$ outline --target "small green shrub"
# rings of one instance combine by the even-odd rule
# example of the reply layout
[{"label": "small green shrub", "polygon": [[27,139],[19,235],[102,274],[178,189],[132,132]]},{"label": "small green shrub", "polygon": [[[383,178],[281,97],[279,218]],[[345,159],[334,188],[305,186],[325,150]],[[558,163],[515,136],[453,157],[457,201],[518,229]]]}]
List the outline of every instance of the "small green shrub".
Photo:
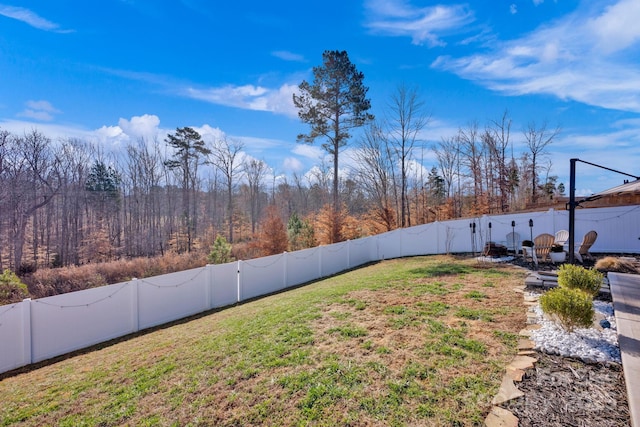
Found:
[{"label": "small green shrub", "polygon": [[232,245],[228,242],[224,236],[218,235],[215,240],[210,253],[208,257],[208,262],[212,264],[220,264],[227,263],[233,261],[232,252]]},{"label": "small green shrub", "polygon": [[590,294],[593,298],[599,293],[603,280],[603,274],[596,270],[591,269],[587,269],[581,266],[569,264],[563,264],[558,271],[558,283],[560,287],[572,289],[578,289]]},{"label": "small green shrub", "polygon": [[0,305],[10,304],[22,301],[24,299],[29,297],[29,293],[26,285],[22,283],[18,276],[10,270],[6,269],[0,276]]},{"label": "small green shrub", "polygon": [[590,294],[579,289],[562,287],[558,287],[545,293],[540,298],[540,303],[542,310],[552,318],[557,323],[566,330],[570,332],[577,327],[582,327],[586,328],[591,326],[595,312],[593,305],[593,298]]}]

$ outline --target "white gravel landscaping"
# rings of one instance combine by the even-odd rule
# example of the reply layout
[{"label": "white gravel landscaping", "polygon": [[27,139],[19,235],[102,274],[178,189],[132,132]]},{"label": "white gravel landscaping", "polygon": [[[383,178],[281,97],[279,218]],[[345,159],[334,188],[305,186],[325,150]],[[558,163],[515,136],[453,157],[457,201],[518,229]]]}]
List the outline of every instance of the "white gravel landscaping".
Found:
[{"label": "white gravel landscaping", "polygon": [[[535,344],[535,349],[546,353],[560,355],[564,357],[571,357],[578,358],[586,362],[609,362],[622,363],[618,343],[616,324],[612,303],[595,300],[594,305],[596,316],[595,326],[588,328],[578,328],[569,333],[552,321],[545,318],[539,304],[534,308],[537,318],[537,323],[541,325],[541,328],[531,333],[531,339]],[[605,323],[602,319],[607,321],[609,327],[600,327],[600,323]]]}]

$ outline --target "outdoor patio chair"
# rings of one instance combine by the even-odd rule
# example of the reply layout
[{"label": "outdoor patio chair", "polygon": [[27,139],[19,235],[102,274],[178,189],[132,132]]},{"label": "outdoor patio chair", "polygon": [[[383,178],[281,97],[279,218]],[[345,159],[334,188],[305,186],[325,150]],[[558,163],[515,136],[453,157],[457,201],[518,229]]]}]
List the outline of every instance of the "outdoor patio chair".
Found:
[{"label": "outdoor patio chair", "polygon": [[585,234],[581,243],[578,248],[575,252],[575,257],[579,262],[583,263],[583,258],[591,259],[593,258],[589,251],[589,250],[596,240],[597,238],[597,231],[591,230]]},{"label": "outdoor patio chair", "polygon": [[534,238],[534,249],[536,254],[536,258],[540,261],[546,261],[549,257],[549,253],[554,242],[556,236],[546,233],[544,233],[539,235]]},{"label": "outdoor patio chair", "polygon": [[555,238],[554,243],[559,244],[563,246],[565,245],[569,237],[569,232],[566,230],[560,230],[555,233]]}]

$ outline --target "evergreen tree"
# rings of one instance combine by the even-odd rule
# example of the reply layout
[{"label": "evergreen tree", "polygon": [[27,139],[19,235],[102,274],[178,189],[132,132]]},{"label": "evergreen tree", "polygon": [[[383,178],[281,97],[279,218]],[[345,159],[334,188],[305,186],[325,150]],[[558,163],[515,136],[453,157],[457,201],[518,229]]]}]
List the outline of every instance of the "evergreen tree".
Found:
[{"label": "evergreen tree", "polygon": [[212,264],[218,264],[227,263],[233,261],[232,253],[232,246],[227,241],[225,237],[221,235],[218,235],[215,240],[210,253],[208,257],[208,262]]},{"label": "evergreen tree", "polygon": [[[333,157],[333,208],[336,213],[340,210],[338,171],[339,150],[347,145],[350,135],[349,131],[363,125],[374,117],[367,112],[371,107],[370,101],[366,96],[369,88],[363,84],[364,74],[356,69],[355,65],[350,62],[346,51],[324,51],[323,56],[323,64],[313,68],[314,79],[312,84],[304,80],[299,86],[300,94],[293,94],[293,103],[298,109],[298,116],[303,122],[310,125],[311,129],[309,133],[298,135],[298,141],[313,143],[319,136],[327,141],[322,144],[322,148]],[[334,241],[339,241],[339,225],[333,226]]]},{"label": "evergreen tree", "polygon": [[183,228],[186,232],[187,238],[187,251],[191,251],[193,239],[196,228],[196,214],[195,194],[197,179],[197,174],[198,166],[204,162],[204,157],[208,156],[211,152],[206,146],[199,133],[189,127],[177,128],[175,134],[168,134],[166,141],[175,151],[173,158],[165,161],[164,163],[167,168],[175,171],[182,184],[182,214]]}]

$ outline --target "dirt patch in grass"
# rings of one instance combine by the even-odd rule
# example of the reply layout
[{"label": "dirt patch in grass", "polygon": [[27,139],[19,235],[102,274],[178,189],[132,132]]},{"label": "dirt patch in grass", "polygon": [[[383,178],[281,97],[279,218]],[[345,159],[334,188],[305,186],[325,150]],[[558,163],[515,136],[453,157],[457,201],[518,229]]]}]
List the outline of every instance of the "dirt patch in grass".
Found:
[{"label": "dirt patch in grass", "polygon": [[[352,291],[343,300],[325,307],[320,318],[313,323],[320,344],[316,349],[325,354],[334,354],[371,369],[370,377],[377,385],[377,396],[383,400],[393,392],[393,384],[416,388],[416,395],[405,401],[409,413],[423,415],[411,419],[412,424],[432,424],[465,423],[465,416],[477,422],[481,420],[495,390],[493,384],[498,382],[506,363],[515,353],[516,336],[525,321],[521,295],[512,290],[520,282],[503,279],[513,276],[501,267],[486,268],[481,265],[467,265],[449,270],[442,266],[434,269],[438,274],[430,274],[427,269],[412,281],[382,289]],[[462,407],[460,394],[473,393],[475,401]],[[458,418],[453,414],[465,414]]]}]

